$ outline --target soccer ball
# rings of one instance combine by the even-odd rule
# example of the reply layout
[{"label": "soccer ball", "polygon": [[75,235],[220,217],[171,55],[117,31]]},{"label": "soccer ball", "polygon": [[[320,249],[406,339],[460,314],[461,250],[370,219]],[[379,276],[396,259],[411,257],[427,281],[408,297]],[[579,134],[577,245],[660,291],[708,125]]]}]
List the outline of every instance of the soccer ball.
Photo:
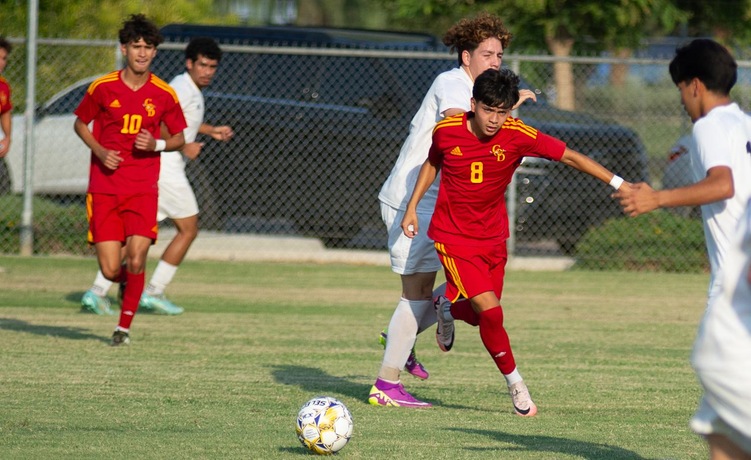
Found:
[{"label": "soccer ball", "polygon": [[340,450],[348,443],[353,431],[353,420],[349,411],[343,403],[335,398],[324,396],[319,396],[308,401],[302,406],[297,416],[296,427],[297,436],[303,446],[320,455],[330,455]]}]

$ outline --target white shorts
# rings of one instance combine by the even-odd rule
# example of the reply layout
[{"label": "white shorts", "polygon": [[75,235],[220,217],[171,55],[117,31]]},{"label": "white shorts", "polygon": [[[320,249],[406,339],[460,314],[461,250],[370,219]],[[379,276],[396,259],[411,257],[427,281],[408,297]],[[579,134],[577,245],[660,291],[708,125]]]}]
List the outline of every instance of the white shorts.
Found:
[{"label": "white shorts", "polygon": [[[745,281],[736,283],[740,289],[734,289],[721,293],[707,309],[699,327],[691,358],[691,363],[704,390],[700,405],[690,423],[691,428],[699,435],[720,434],[731,440],[747,453],[751,453],[751,312],[748,307],[751,303],[751,294]],[[724,268],[729,269],[732,264],[732,257],[728,257]],[[744,273],[749,272],[746,265]]]},{"label": "white shorts", "polygon": [[183,176],[183,180],[177,180],[173,177],[169,182],[159,181],[158,211],[157,220],[161,221],[167,218],[174,219],[178,219],[185,218],[197,215],[199,212],[197,201],[195,195],[187,177]]},{"label": "white shorts", "polygon": [[382,219],[388,230],[388,244],[392,270],[396,273],[402,275],[409,275],[417,273],[428,273],[441,271],[442,267],[432,240],[426,236],[432,214],[418,214],[419,233],[412,239],[405,236],[401,227],[404,212],[385,204],[381,203]]},{"label": "white shorts", "polygon": [[[751,437],[741,432],[737,429],[729,425],[712,406],[706,393],[702,398],[700,405],[690,422],[691,429],[696,433],[702,436],[706,436],[712,434],[722,435],[729,439],[740,448],[748,454],[751,454]],[[745,400],[734,403],[742,406],[748,404],[748,400]]]}]

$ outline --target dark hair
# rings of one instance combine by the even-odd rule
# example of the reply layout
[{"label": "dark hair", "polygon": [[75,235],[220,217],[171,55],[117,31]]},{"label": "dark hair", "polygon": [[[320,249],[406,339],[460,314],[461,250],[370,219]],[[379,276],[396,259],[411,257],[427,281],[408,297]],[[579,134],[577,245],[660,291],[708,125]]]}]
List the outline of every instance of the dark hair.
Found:
[{"label": "dark hair", "polygon": [[142,14],[132,14],[127,20],[123,22],[123,25],[119,32],[119,42],[123,45],[143,39],[147,44],[157,46],[163,42],[163,38],[159,30],[155,24],[149,20]]},{"label": "dark hair", "polygon": [[514,72],[506,68],[501,68],[500,70],[492,69],[488,69],[478,76],[475,80],[472,94],[476,104],[482,103],[492,107],[498,107],[506,109],[510,109],[519,101],[519,87],[520,79]]},{"label": "dark hair", "polygon": [[1,49],[5,49],[8,54],[10,54],[12,50],[13,46],[12,45],[5,37],[1,36],[0,37],[0,47]]},{"label": "dark hair", "polygon": [[443,43],[450,48],[452,52],[456,51],[458,55],[459,66],[462,64],[462,53],[465,51],[473,51],[485,40],[491,37],[498,38],[505,50],[511,40],[512,34],[508,31],[499,17],[483,12],[472,18],[464,18],[450,28],[443,37]]},{"label": "dark hair", "polygon": [[669,70],[672,80],[676,84],[688,82],[696,77],[711,91],[728,95],[737,80],[737,63],[727,49],[720,44],[710,39],[696,39],[685,45],[677,48],[675,56],[669,64]]},{"label": "dark hair", "polygon": [[196,37],[191,40],[187,46],[185,52],[186,59],[188,59],[195,62],[198,58],[199,54],[209,59],[219,61],[221,60],[222,52],[220,48],[214,39],[207,37]]}]

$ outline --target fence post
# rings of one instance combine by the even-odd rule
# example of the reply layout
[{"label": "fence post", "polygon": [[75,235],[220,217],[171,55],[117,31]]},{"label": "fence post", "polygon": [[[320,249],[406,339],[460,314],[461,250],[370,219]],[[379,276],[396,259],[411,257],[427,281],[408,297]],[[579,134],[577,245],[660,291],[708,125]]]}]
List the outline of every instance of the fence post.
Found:
[{"label": "fence post", "polygon": [[[516,240],[515,236],[516,230],[517,196],[517,175],[515,170],[512,176],[509,186],[507,189],[507,206],[509,233],[509,237],[507,241],[507,251],[509,259],[515,255],[515,248]],[[519,75],[520,71],[520,61],[515,59],[510,62],[511,69],[515,74]],[[518,108],[512,111],[512,117],[518,117]]]},{"label": "fence post", "polygon": [[24,176],[23,209],[21,218],[20,239],[20,255],[30,257],[33,253],[33,165],[35,112],[36,105],[35,98],[36,70],[37,40],[37,22],[38,0],[30,0],[28,8],[29,18],[27,40],[27,89],[25,113],[25,123]]}]

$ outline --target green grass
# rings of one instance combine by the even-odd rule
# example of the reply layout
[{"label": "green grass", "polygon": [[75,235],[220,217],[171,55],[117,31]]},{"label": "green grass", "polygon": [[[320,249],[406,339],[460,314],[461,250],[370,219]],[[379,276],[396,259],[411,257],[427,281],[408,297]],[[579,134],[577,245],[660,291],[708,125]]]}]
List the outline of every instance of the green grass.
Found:
[{"label": "green grass", "polygon": [[365,401],[383,356],[376,336],[388,322],[399,294],[399,278],[384,267],[333,265],[206,262],[186,262],[169,289],[170,297],[188,311],[179,317],[136,316],[130,347],[113,349],[107,345],[116,319],[78,313],[78,299],[94,277],[94,259],[0,257],[0,459],[172,458],[309,458],[294,436],[294,419],[302,403],[319,393],[338,397],[350,408],[356,424],[353,439],[338,456],[362,459],[704,459],[707,455],[703,442],[686,427],[701,393],[687,359],[704,302],[707,275],[695,274],[571,272],[508,272],[504,300],[506,322],[520,368],[540,409],[537,418],[515,417],[499,375],[480,342],[476,329],[458,323],[457,342],[451,353],[439,352],[429,331],[418,340],[418,355],[432,374],[425,383],[404,375],[407,390],[437,406],[427,411],[371,407]]}]

